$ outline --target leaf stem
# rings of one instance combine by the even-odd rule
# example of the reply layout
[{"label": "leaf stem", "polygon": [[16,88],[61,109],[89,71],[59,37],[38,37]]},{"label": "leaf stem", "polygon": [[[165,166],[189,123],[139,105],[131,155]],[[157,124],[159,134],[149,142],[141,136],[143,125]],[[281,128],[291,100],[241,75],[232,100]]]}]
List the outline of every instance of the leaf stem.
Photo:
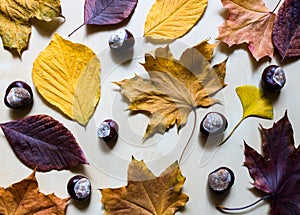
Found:
[{"label": "leaf stem", "polygon": [[251,207],[255,205],[264,200],[268,199],[272,197],[271,195],[267,195],[250,204],[242,207],[233,208],[229,208],[219,205],[221,206],[216,206],[216,210],[217,209],[222,212],[231,211],[243,210]]},{"label": "leaf stem", "polygon": [[191,134],[189,137],[189,138],[182,152],[178,161],[179,165],[181,163],[183,156],[184,155],[187,148],[194,134],[196,126],[197,118],[196,110],[193,108],[192,110],[194,114],[194,122]]},{"label": "leaf stem", "polygon": [[69,37],[82,27],[86,24],[84,23],[82,24],[70,33],[68,36]]},{"label": "leaf stem", "polygon": [[273,14],[280,4],[281,2],[281,0],[279,0],[277,4],[271,13]]},{"label": "leaf stem", "polygon": [[231,131],[227,136],[226,138],[222,140],[220,144],[217,146],[220,146],[224,144],[231,136],[237,128],[245,118],[241,118],[239,121],[234,127]]}]

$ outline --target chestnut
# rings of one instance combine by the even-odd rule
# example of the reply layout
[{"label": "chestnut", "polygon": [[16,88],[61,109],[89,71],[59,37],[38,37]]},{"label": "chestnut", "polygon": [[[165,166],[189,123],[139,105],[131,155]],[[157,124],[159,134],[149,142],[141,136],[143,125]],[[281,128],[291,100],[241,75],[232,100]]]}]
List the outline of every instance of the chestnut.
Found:
[{"label": "chestnut", "polygon": [[201,122],[200,127],[200,132],[204,135],[206,136],[211,135],[218,135],[223,134],[226,129],[228,125],[228,124],[227,120],[223,114],[216,112],[211,112],[207,113]]},{"label": "chestnut", "polygon": [[28,105],[32,104],[33,100],[33,95],[31,87],[26,83],[22,81],[15,81],[11,83],[6,90],[4,101],[5,105],[10,108],[16,108],[14,109],[21,108],[22,108]]},{"label": "chestnut", "polygon": [[227,192],[232,186],[234,182],[235,178],[233,171],[227,167],[219,167],[219,168],[215,170],[208,175],[208,185],[211,191],[212,191],[217,194],[222,194]]},{"label": "chestnut", "polygon": [[89,179],[84,176],[80,175],[75,175],[69,180],[67,186],[67,190],[70,196],[74,199],[80,201],[84,201],[90,198],[91,194],[91,183]]},{"label": "chestnut", "polygon": [[98,137],[104,141],[104,142],[109,143],[116,141],[118,136],[118,129],[119,129],[118,125],[114,120],[110,119],[106,119],[99,125],[98,130]]},{"label": "chestnut", "polygon": [[131,51],[133,48],[135,41],[133,34],[129,31],[125,29],[121,29],[116,31],[110,36],[109,41],[109,45],[112,52],[116,54],[123,54]]},{"label": "chestnut", "polygon": [[270,65],[264,69],[262,74],[261,81],[262,87],[267,90],[273,91],[277,91],[281,89],[282,89],[286,82],[285,72],[284,71],[281,67],[274,65]]}]

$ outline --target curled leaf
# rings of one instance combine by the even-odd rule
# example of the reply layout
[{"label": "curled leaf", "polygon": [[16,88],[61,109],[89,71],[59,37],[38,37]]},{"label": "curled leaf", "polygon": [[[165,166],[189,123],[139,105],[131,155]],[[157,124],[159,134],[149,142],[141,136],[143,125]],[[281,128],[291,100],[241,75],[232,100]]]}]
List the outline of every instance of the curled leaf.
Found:
[{"label": "curled leaf", "polygon": [[271,101],[264,95],[263,91],[256,87],[257,86],[249,85],[245,85],[236,88],[236,92],[241,102],[243,109],[243,113],[242,117],[229,134],[220,144],[221,145],[226,142],[233,133],[241,123],[242,121],[248,117],[258,117],[266,119],[273,119],[273,107]]},{"label": "curled leaf", "polygon": [[207,6],[208,0],[156,0],[149,12],[146,19],[144,30],[144,36],[156,39],[175,39],[180,37],[187,33],[198,21],[202,16]]},{"label": "curled leaf", "polygon": [[114,83],[121,87],[121,93],[129,99],[130,103],[129,109],[133,111],[141,111],[151,113],[150,121],[145,132],[144,139],[156,133],[163,133],[176,124],[179,129],[186,124],[188,116],[191,110],[198,107],[208,107],[218,102],[220,102],[212,97],[217,92],[226,86],[224,79],[226,72],[226,60],[212,68],[208,60],[211,60],[211,56],[207,55],[210,59],[206,59],[202,54],[205,50],[209,53],[213,50],[214,46],[208,46],[207,41],[195,47],[186,49],[178,61],[174,58],[168,46],[164,48],[160,48],[156,49],[154,55],[149,54],[145,54],[145,63],[142,64],[150,76],[150,79],[143,78],[137,75],[131,79],[127,79]]},{"label": "curled leaf", "polygon": [[8,141],[14,152],[21,162],[30,168],[45,172],[47,171],[67,169],[74,167],[80,164],[88,164],[83,152],[76,141],[75,137],[71,133],[71,132],[60,123],[49,116],[45,115],[35,115],[26,117],[20,120],[16,120],[0,124],[1,127]]},{"label": "curled leaf", "polygon": [[57,107],[66,115],[83,125],[86,125],[93,114],[100,98],[100,62],[95,53],[87,47],[81,44],[76,44],[69,41],[65,40],[57,34],[55,34],[54,38],[45,50],[39,54],[33,65],[32,73],[32,77],[34,84],[39,92],[48,102]]},{"label": "curled leaf", "polygon": [[287,58],[292,57],[300,56],[300,0],[285,0],[278,12],[277,18],[276,18],[273,30],[273,40],[274,44],[282,58],[283,59]]},{"label": "curled leaf", "polygon": [[228,15],[227,19],[219,28],[219,32],[218,39],[224,42],[230,46],[237,44],[247,43],[250,51],[255,59],[258,60],[266,56],[273,57],[274,49],[272,41],[272,31],[276,15],[267,8],[262,0],[222,0],[223,5],[228,11]]},{"label": "curled leaf", "polygon": [[124,187],[112,189],[110,188],[100,189],[102,196],[102,202],[105,206],[105,214],[110,215],[115,215],[119,214],[128,215],[139,215],[154,214],[158,215],[173,214],[179,209],[185,205],[189,198],[186,194],[182,193],[182,188],[185,181],[185,177],[181,173],[178,163],[176,162],[171,165],[157,177],[149,170],[143,161],[138,161],[133,158],[128,168],[128,184]]},{"label": "curled leaf", "polygon": [[53,194],[46,195],[40,192],[39,193],[38,184],[35,176],[35,172],[34,172],[26,178],[21,181],[14,184],[5,189],[0,186],[0,213],[5,215],[14,214],[48,214],[65,215],[68,202],[69,198],[63,199],[58,197]]},{"label": "curled leaf", "polygon": [[20,55],[24,48],[28,47],[28,43],[31,32],[31,19],[34,18],[48,22],[57,17],[61,16],[61,9],[60,0],[43,0],[39,1],[31,0],[24,1],[12,0],[2,0],[0,8],[0,35],[2,39],[3,46],[12,49],[16,49]]}]

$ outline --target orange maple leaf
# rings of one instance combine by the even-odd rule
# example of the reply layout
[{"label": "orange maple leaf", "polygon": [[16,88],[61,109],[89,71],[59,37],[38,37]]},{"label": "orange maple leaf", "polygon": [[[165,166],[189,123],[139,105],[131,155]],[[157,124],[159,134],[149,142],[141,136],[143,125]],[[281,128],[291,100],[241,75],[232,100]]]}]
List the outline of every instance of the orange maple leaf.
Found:
[{"label": "orange maple leaf", "polygon": [[275,21],[276,15],[267,8],[262,0],[222,0],[223,5],[228,11],[228,15],[227,19],[219,28],[219,34],[217,39],[222,41],[230,46],[237,44],[247,43],[249,49],[253,56],[257,61],[262,58],[266,56],[272,57],[274,53],[274,47],[272,41],[272,31]]},{"label": "orange maple leaf", "polygon": [[7,215],[21,215],[26,214],[47,215],[49,214],[64,215],[66,210],[67,204],[69,198],[62,199],[57,197],[53,194],[46,195],[38,191],[38,184],[35,175],[35,171],[31,175],[21,181],[14,184],[5,189],[5,188],[0,187],[0,214]]}]

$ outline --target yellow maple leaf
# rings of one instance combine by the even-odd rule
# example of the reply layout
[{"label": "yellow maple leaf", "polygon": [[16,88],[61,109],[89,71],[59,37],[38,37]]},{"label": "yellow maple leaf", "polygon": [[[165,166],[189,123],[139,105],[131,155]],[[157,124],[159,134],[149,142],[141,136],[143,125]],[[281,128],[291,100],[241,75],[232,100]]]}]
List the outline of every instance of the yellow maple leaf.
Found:
[{"label": "yellow maple leaf", "polygon": [[156,39],[175,39],[180,37],[187,33],[198,21],[202,16],[208,4],[208,0],[156,0],[149,12],[146,19],[144,30],[144,35]]},{"label": "yellow maple leaf", "polygon": [[247,43],[250,51],[255,59],[258,60],[266,56],[272,57],[274,53],[274,47],[272,41],[272,31],[275,21],[276,15],[269,10],[265,5],[263,1],[259,0],[222,0],[223,5],[228,11],[228,17],[226,21],[219,27],[219,32],[218,39],[224,42],[230,46],[237,44]]},{"label": "yellow maple leaf", "polygon": [[[155,133],[163,133],[171,127],[177,124],[178,129],[185,125],[190,111],[198,107],[207,107],[219,102],[211,96],[225,86],[224,80],[226,71],[225,67],[226,61],[211,68],[209,61],[211,59],[210,54],[207,55],[209,59],[207,59],[203,56],[201,51],[210,53],[214,46],[208,46],[206,41],[196,46],[197,48],[186,49],[178,61],[174,58],[168,46],[164,48],[159,48],[155,50],[154,57],[150,54],[145,54],[145,63],[142,64],[149,74],[150,79],[143,78],[137,75],[133,78],[114,83],[121,87],[121,93],[125,95],[130,101],[129,109],[133,111],[145,111],[151,114],[150,121],[145,132],[144,139]],[[210,50],[203,48],[205,46]]]},{"label": "yellow maple leaf", "polygon": [[46,195],[38,191],[38,184],[35,175],[35,171],[31,175],[21,181],[14,184],[5,189],[5,188],[0,187],[0,214],[7,215],[20,215],[27,214],[46,215],[50,214],[63,215],[65,214],[67,205],[69,198],[62,199],[58,197],[53,194]]},{"label": "yellow maple leaf", "polygon": [[105,215],[115,215],[119,214],[126,215],[147,215],[151,214],[162,215],[172,215],[179,209],[185,205],[189,198],[186,194],[182,193],[182,188],[185,181],[185,177],[181,173],[178,162],[175,162],[162,172],[159,177],[156,177],[147,167],[143,161],[138,161],[133,158],[128,168],[128,185],[124,187],[112,189],[110,188],[100,189],[102,196],[102,202],[105,206]]},{"label": "yellow maple leaf", "polygon": [[57,107],[68,116],[83,125],[86,125],[94,112],[100,98],[100,62],[95,53],[87,47],[81,44],[76,44],[69,41],[65,40],[57,34],[55,34],[54,38],[45,50],[41,52],[34,62],[32,73],[32,77],[34,84],[39,92],[48,102]]},{"label": "yellow maple leaf", "polygon": [[0,6],[0,35],[3,42],[3,46],[12,49],[17,49],[18,53],[21,55],[22,50],[28,46],[28,42],[31,31],[31,26],[30,19],[35,18],[48,22],[52,20],[53,18],[61,16],[61,11],[60,0],[43,0],[39,1],[31,0],[2,0]]}]

